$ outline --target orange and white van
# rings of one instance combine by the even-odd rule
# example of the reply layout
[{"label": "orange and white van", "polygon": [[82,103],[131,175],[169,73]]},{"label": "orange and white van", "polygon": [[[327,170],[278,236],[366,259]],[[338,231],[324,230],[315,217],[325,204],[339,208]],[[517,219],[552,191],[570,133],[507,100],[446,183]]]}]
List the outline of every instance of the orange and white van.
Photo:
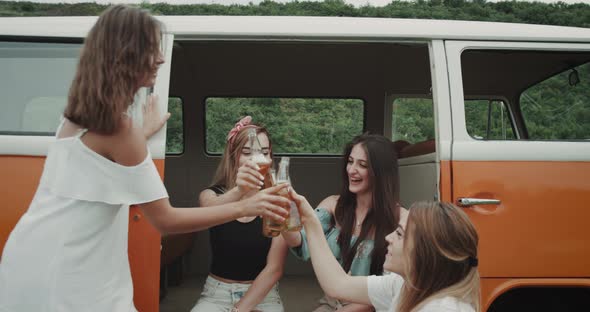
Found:
[{"label": "orange and white van", "polygon": [[[590,29],[501,23],[396,19],[324,17],[270,17],[168,16],[160,18],[166,27],[162,45],[165,58],[153,91],[160,96],[160,109],[174,111],[175,133],[163,130],[150,140],[150,150],[175,206],[198,206],[198,193],[209,184],[222,150],[214,141],[232,126],[219,123],[219,115],[271,108],[281,113],[253,116],[267,124],[271,131],[291,122],[289,135],[274,135],[275,154],[292,156],[291,175],[293,185],[314,204],[338,190],[341,146],[354,134],[370,131],[390,136],[399,150],[402,205],[407,206],[417,200],[441,200],[459,203],[471,217],[480,235],[480,271],[482,279],[482,307],[488,311],[589,308],[590,286],[590,204]],[[67,99],[68,89],[73,76],[80,47],[96,17],[36,17],[0,19],[0,251],[21,214],[27,209],[37,185],[45,157]],[[160,270],[164,279],[190,280],[208,273],[207,232],[162,238],[135,207],[130,211],[129,250],[135,289],[135,304],[140,311],[158,311]],[[292,282],[317,286],[310,264],[288,258],[282,290]],[[306,287],[299,287],[295,296],[282,292],[287,311],[306,311],[322,293],[305,297]],[[332,115],[322,112],[322,105],[341,105]],[[298,139],[318,136],[321,143]],[[197,300],[196,291],[186,310]]]}]

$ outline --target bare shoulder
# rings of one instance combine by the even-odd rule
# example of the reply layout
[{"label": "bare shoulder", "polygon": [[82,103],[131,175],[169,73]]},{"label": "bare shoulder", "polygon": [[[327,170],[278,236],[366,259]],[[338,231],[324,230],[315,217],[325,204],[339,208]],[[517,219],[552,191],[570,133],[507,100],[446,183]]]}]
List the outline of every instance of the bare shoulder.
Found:
[{"label": "bare shoulder", "polygon": [[334,214],[335,208],[339,198],[339,195],[333,195],[329,196],[323,200],[322,200],[318,206],[319,207],[327,210],[330,214]]},{"label": "bare shoulder", "polygon": [[106,140],[108,151],[113,161],[124,166],[132,166],[137,165],[144,161],[147,156],[147,141],[142,129],[134,126],[127,120],[122,123],[120,129],[112,135],[107,136]]}]

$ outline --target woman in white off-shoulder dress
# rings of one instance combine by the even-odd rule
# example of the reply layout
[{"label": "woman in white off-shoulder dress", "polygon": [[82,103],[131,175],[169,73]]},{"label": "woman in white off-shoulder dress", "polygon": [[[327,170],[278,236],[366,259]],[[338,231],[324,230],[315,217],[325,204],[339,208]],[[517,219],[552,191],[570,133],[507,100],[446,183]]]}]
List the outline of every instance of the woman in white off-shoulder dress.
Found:
[{"label": "woman in white off-shoulder dress", "polygon": [[64,114],[65,118],[58,129],[56,141],[49,150],[39,185],[31,204],[10,235],[0,260],[0,312],[77,311],[136,311],[133,302],[133,289],[127,253],[129,205],[139,204],[144,214],[157,229],[164,233],[175,233],[196,231],[246,216],[266,215],[281,220],[286,211],[280,207],[288,202],[275,194],[280,188],[271,188],[245,200],[218,207],[176,209],[170,205],[167,193],[149,153],[146,140],[163,126],[169,115],[160,116],[155,105],[156,97],[150,97],[146,106],[143,126],[137,125],[126,113],[138,88],[153,86],[157,69],[163,62],[160,50],[161,24],[144,10],[118,5],[107,9],[99,18],[87,36],[81,55]]}]

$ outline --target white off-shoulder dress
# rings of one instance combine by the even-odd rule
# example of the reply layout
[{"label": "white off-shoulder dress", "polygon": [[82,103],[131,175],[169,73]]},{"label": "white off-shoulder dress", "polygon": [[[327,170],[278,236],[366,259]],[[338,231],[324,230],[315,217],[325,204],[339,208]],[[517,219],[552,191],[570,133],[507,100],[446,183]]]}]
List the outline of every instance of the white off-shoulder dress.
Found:
[{"label": "white off-shoulder dress", "polygon": [[167,193],[149,153],[143,162],[135,166],[123,166],[106,159],[86,146],[80,139],[85,130],[75,136],[56,140],[49,149],[40,183],[29,208],[19,221],[9,237],[0,260],[0,311],[5,312],[119,311],[123,312],[136,311],[133,302],[133,289],[128,258],[128,223],[129,205],[149,202],[167,197]]}]

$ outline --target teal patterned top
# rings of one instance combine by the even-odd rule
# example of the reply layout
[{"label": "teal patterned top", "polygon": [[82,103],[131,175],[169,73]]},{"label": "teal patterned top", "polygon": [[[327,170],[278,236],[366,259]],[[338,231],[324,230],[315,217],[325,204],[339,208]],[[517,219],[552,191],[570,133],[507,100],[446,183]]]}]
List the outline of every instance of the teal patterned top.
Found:
[{"label": "teal patterned top", "polygon": [[[374,245],[374,240],[366,239],[360,243],[357,249],[357,252],[352,262],[350,270],[350,274],[354,276],[366,276],[370,275],[371,255]],[[337,242],[340,231],[337,227],[331,225],[332,215],[326,210],[322,208],[316,208],[315,211],[318,218],[322,226],[328,244],[333,254],[342,266],[342,259],[340,249]],[[302,240],[302,244],[297,247],[291,248],[292,253],[299,258],[308,261],[310,257],[305,230],[301,230]],[[352,236],[351,241],[351,245],[353,245],[358,237]]]}]

